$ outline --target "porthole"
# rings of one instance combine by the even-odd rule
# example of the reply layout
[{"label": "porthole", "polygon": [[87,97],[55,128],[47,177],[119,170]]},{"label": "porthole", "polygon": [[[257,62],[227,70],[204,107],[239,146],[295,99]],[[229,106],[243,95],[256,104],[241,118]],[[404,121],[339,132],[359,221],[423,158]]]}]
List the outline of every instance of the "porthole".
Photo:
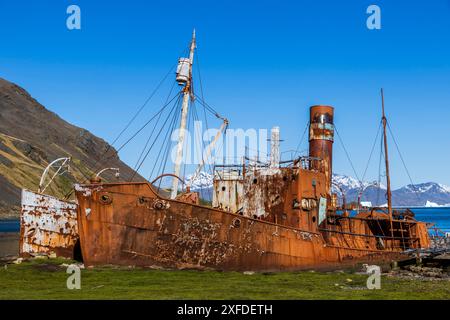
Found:
[{"label": "porthole", "polygon": [[224,187],[223,185],[221,189],[223,190],[221,191],[223,191],[227,190],[226,189],[225,185]]},{"label": "porthole", "polygon": [[315,223],[316,222],[316,218],[314,215],[312,218],[312,222]]},{"label": "porthole", "polygon": [[236,219],[233,219],[232,223],[235,228],[239,228],[241,224],[241,220],[238,218],[234,218]]},{"label": "porthole", "polygon": [[166,203],[164,201],[158,200],[156,201],[155,201],[153,205],[154,209],[161,210],[166,208]]},{"label": "porthole", "polygon": [[253,178],[253,183],[256,184],[257,184],[258,180],[255,178],[254,180]]},{"label": "porthole", "polygon": [[100,196],[100,202],[104,204],[108,204],[112,203],[112,199],[109,195],[105,194],[104,194]]}]

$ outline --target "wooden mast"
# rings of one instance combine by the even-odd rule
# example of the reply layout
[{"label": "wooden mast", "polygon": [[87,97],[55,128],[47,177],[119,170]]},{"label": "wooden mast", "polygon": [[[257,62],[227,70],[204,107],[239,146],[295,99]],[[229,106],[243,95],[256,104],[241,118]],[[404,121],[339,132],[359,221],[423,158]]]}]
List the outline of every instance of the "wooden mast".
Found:
[{"label": "wooden mast", "polygon": [[386,173],[387,193],[387,197],[388,213],[390,221],[390,225],[392,241],[393,244],[393,225],[392,218],[393,220],[392,209],[392,197],[390,180],[389,163],[388,151],[387,138],[386,126],[387,124],[387,119],[385,115],[384,98],[384,93],[383,88],[381,88],[382,108],[382,114],[383,134],[384,138],[385,160]]},{"label": "wooden mast", "polygon": [[[189,69],[189,76],[185,85],[183,89],[183,93],[182,110],[181,121],[179,131],[179,139],[177,147],[175,164],[174,168],[174,172],[175,176],[179,177],[182,159],[183,157],[183,151],[185,136],[188,112],[188,108],[189,100],[191,92],[192,72],[192,68],[194,57],[194,51],[196,46],[195,35],[195,28],[193,31],[191,45],[190,44]],[[172,184],[171,199],[176,198],[178,190],[178,185],[179,179],[174,177]]]}]

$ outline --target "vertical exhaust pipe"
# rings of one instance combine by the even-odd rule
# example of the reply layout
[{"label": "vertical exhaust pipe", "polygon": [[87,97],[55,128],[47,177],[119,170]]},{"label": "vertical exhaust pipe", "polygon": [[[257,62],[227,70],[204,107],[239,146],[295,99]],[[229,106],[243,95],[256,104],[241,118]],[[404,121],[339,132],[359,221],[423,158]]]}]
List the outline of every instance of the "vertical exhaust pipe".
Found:
[{"label": "vertical exhaust pipe", "polygon": [[334,140],[334,124],[333,120],[334,114],[334,107],[318,105],[310,107],[310,119],[309,142],[309,156],[313,158],[317,158],[321,160],[312,160],[312,168],[325,173],[327,193],[330,195],[332,179],[332,148]]},{"label": "vertical exhaust pipe", "polygon": [[278,168],[280,163],[280,131],[279,127],[273,127],[271,130],[271,139],[270,164],[270,168]]}]

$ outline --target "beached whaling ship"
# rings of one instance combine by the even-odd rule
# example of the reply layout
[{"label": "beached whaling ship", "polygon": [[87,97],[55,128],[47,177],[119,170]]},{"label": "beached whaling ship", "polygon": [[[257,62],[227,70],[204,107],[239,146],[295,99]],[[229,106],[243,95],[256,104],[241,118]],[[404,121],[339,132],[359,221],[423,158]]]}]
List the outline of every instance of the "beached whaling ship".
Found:
[{"label": "beached whaling ship", "polygon": [[[383,102],[384,143],[386,164],[388,205],[386,209],[376,208],[352,216],[343,208],[339,208],[336,195],[332,193],[332,151],[334,136],[334,109],[329,106],[314,106],[310,108],[309,131],[309,155],[280,162],[277,129],[272,130],[270,161],[263,163],[247,160],[238,165],[228,166],[216,166],[212,206],[200,204],[198,194],[188,189],[179,193],[180,171],[180,161],[183,155],[184,135],[180,133],[174,173],[168,175],[173,178],[172,190],[163,195],[156,186],[156,180],[169,174],[164,174],[151,182],[137,182],[103,183],[98,180],[76,185],[78,231],[83,260],[86,265],[101,265],[108,264],[167,267],[172,268],[211,268],[223,270],[292,270],[310,268],[330,268],[369,262],[387,262],[403,258],[405,250],[425,248],[430,245],[426,224],[414,219],[414,214],[408,210],[393,210],[391,201],[385,115]],[[195,33],[190,46],[189,58],[180,58],[177,73],[177,80],[183,86],[180,93],[181,113],[180,129],[186,129],[189,102],[194,96],[192,86],[192,66],[194,62]],[[221,133],[229,122],[224,118]],[[196,171],[203,167],[203,162]]]}]

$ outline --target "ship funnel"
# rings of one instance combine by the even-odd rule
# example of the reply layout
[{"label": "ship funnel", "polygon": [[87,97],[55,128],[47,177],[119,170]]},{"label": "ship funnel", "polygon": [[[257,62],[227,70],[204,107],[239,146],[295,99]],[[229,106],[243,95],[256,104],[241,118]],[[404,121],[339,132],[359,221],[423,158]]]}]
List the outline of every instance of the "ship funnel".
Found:
[{"label": "ship funnel", "polygon": [[314,169],[324,172],[326,177],[327,187],[327,193],[330,193],[331,188],[332,170],[332,147],[334,139],[334,124],[333,120],[334,114],[334,108],[330,106],[325,106],[319,105],[310,107],[310,119],[309,142],[309,156],[316,159],[311,162]]}]

